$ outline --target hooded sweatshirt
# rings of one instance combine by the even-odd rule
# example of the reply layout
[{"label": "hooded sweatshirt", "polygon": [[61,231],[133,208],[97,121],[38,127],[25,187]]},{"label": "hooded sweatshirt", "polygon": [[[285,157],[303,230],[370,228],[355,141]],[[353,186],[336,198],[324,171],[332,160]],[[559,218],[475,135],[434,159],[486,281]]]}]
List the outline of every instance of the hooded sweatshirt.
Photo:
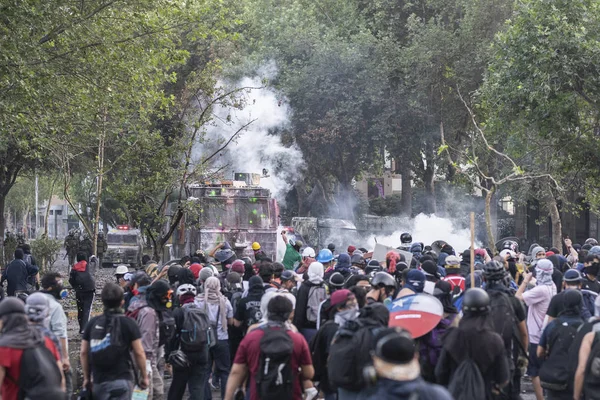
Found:
[{"label": "hooded sweatshirt", "polygon": [[76,263],[72,268],[70,273],[69,282],[73,288],[77,292],[95,292],[95,282],[92,276],[89,272],[87,262],[83,260]]},{"label": "hooded sweatshirt", "polygon": [[452,400],[452,396],[442,386],[427,383],[420,377],[416,379],[408,381],[398,381],[387,379],[379,379],[375,388],[369,390],[366,399],[371,400],[407,400],[412,398],[416,392],[418,400]]}]

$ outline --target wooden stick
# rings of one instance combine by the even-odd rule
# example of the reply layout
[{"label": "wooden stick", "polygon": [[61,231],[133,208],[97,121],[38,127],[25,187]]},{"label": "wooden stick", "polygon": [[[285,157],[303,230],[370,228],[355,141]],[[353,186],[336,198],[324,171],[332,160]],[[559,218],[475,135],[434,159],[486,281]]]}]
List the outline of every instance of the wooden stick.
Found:
[{"label": "wooden stick", "polygon": [[475,253],[474,255],[475,235],[475,216],[474,212],[470,212],[470,223],[471,237],[470,258],[470,262],[471,284],[471,288],[475,288],[474,266],[474,261]]}]

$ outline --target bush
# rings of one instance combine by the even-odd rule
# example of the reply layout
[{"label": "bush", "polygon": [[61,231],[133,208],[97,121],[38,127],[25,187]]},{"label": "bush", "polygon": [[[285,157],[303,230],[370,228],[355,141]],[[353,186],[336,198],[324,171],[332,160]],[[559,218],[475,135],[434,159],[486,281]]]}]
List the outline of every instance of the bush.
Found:
[{"label": "bush", "polygon": [[37,261],[42,273],[48,270],[51,270],[56,261],[57,261],[62,244],[61,240],[50,239],[43,235],[42,237],[31,242],[32,252],[33,255]]}]

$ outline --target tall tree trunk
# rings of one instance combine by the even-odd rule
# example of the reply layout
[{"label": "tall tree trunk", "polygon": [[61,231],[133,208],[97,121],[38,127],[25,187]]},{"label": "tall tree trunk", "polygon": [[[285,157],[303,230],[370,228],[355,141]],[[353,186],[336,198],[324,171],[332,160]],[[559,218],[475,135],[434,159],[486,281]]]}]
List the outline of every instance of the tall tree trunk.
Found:
[{"label": "tall tree trunk", "polygon": [[434,166],[431,160],[427,160],[427,166],[424,173],[424,180],[426,199],[426,210],[428,214],[435,214],[437,210],[436,203],[435,194],[434,171]]},{"label": "tall tree trunk", "polygon": [[9,261],[4,259],[4,244],[6,224],[5,213],[4,215],[6,195],[0,191],[0,249],[0,266],[4,266]]},{"label": "tall tree trunk", "polygon": [[407,162],[403,164],[402,163],[401,176],[402,185],[401,190],[401,207],[400,214],[409,217],[413,216],[412,215],[412,181],[411,177],[412,171],[409,163]]},{"label": "tall tree trunk", "polygon": [[562,223],[560,214],[557,202],[553,195],[550,195],[546,203],[550,215],[552,227],[552,246],[558,249],[562,252]]},{"label": "tall tree trunk", "polygon": [[485,204],[485,219],[486,229],[488,240],[488,247],[494,251],[495,251],[495,236],[493,228],[492,215],[492,201],[494,194],[496,190],[495,186],[493,186],[488,190],[486,191]]},{"label": "tall tree trunk", "polygon": [[103,184],[104,166],[105,138],[105,132],[106,114],[104,114],[103,119],[103,130],[101,134],[99,139],[98,156],[98,172],[96,192],[96,206],[93,230],[92,245],[92,254],[97,254],[97,243],[99,230],[100,220],[101,200]]}]

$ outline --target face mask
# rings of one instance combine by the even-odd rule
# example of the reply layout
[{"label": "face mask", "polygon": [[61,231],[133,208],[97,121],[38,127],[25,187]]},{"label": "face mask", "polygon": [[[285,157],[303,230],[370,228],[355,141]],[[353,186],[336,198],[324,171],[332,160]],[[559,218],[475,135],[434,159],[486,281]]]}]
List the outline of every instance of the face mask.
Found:
[{"label": "face mask", "polygon": [[61,289],[59,293],[60,299],[66,299],[68,296],[68,290],[66,289]]},{"label": "face mask", "polygon": [[354,320],[357,317],[358,313],[358,305],[355,305],[353,308],[341,311],[340,311],[335,315],[334,320],[338,325],[342,325],[346,322],[350,320]]}]

